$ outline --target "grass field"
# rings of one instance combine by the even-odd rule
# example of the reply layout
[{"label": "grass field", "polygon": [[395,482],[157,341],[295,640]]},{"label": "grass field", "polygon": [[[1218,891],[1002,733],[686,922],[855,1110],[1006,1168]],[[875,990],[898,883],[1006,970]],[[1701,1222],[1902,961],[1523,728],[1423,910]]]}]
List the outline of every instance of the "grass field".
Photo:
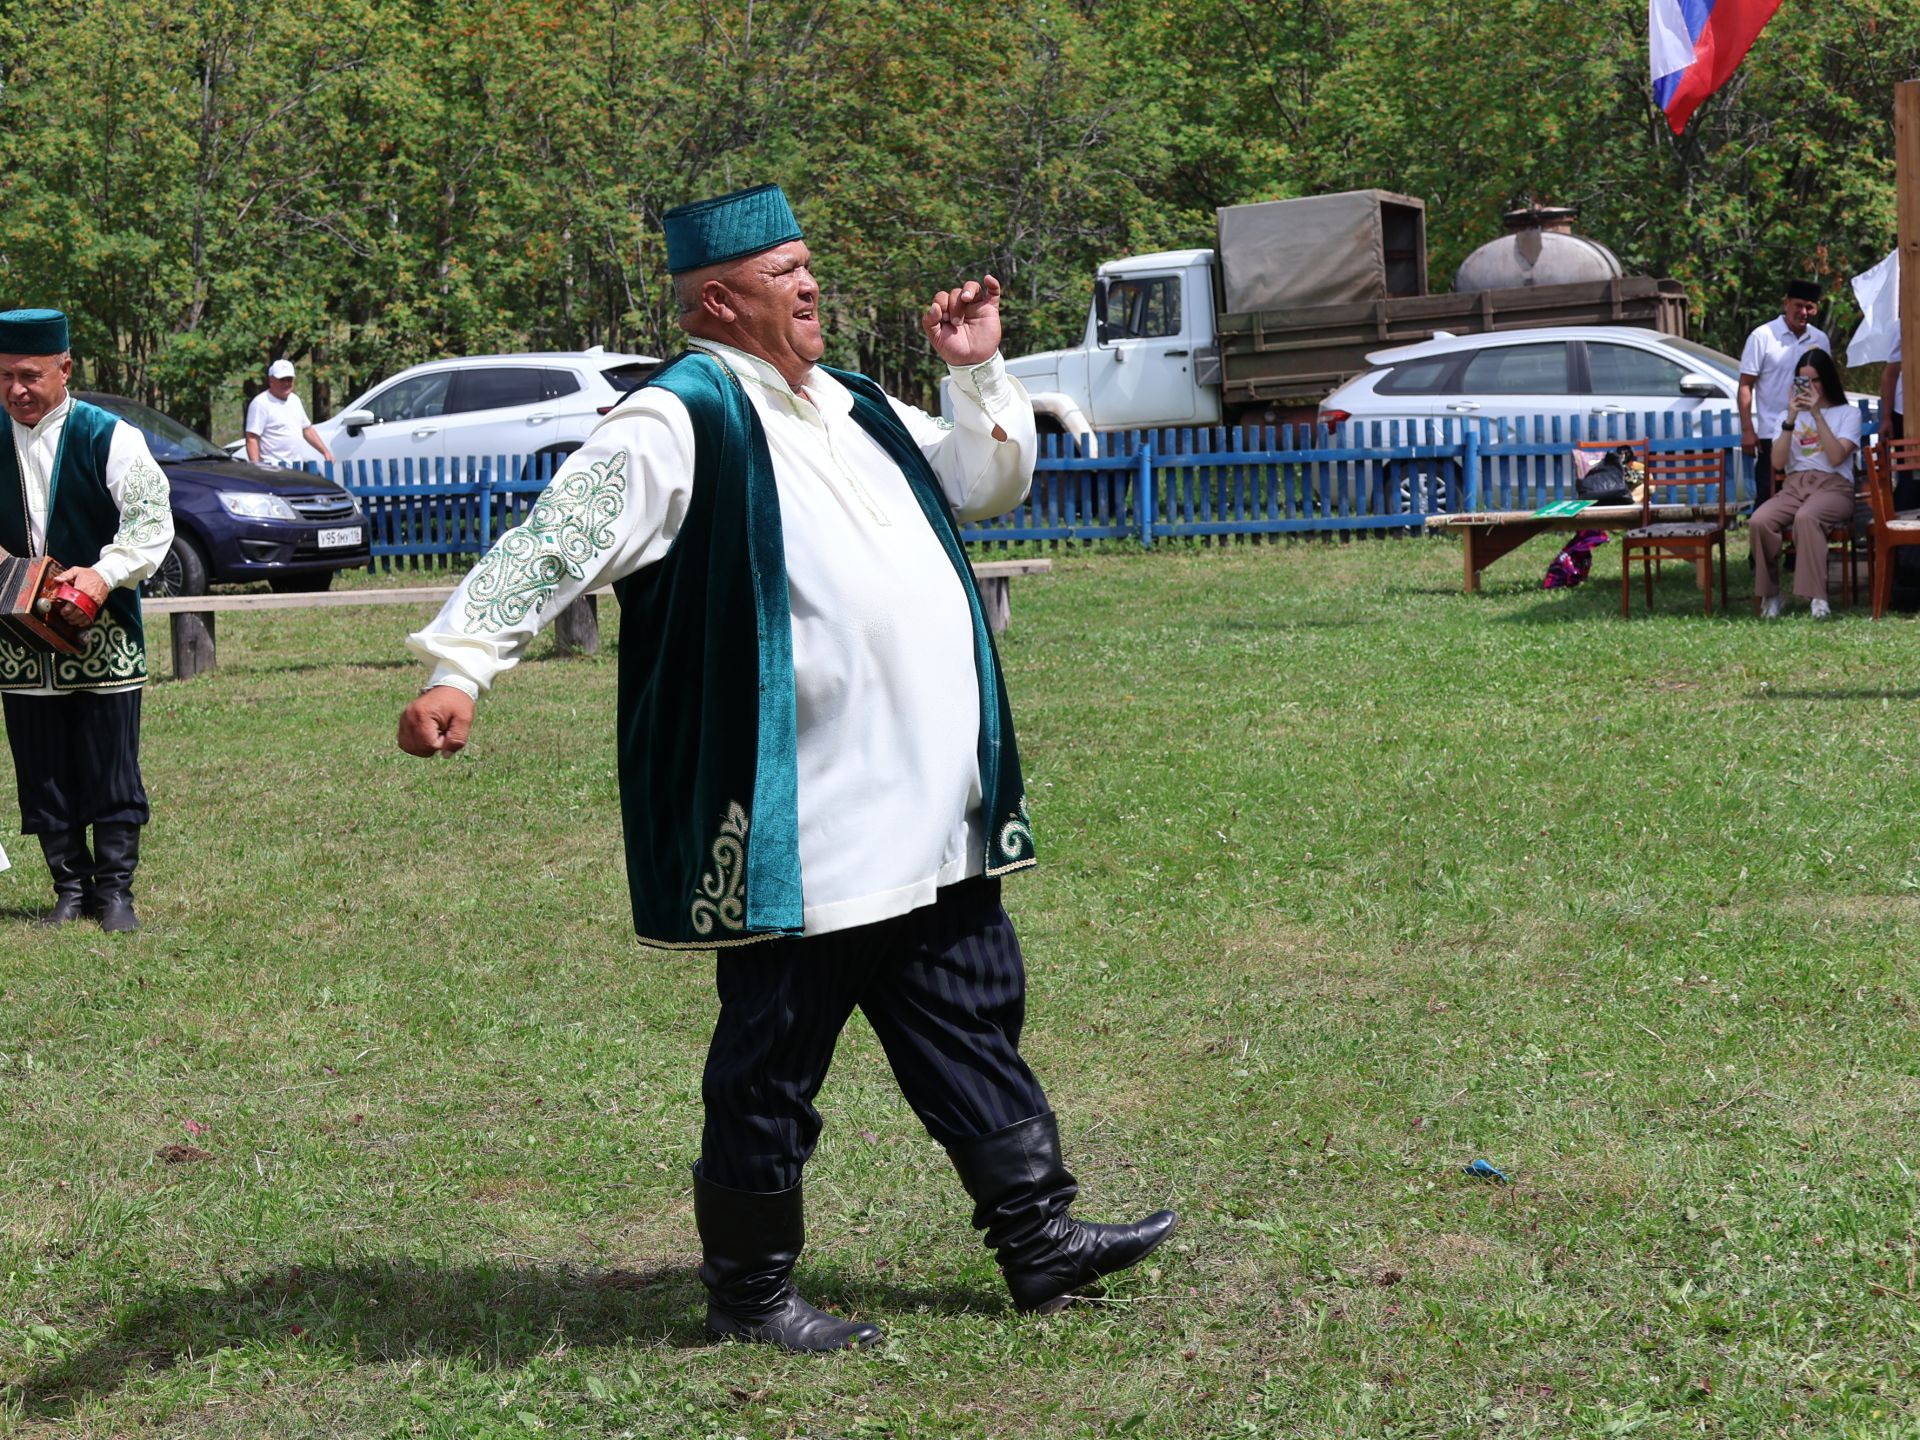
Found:
[{"label": "grass field", "polygon": [[[529,660],[487,701],[467,755],[426,765],[392,747],[393,720],[420,680],[400,637],[423,617],[399,609],[222,616],[219,674],[148,691],[144,761],[153,802],[136,937],[30,928],[48,893],[39,857],[0,808],[14,866],[0,893],[0,1436],[1883,1436],[1920,1434],[1920,864],[1915,621],[1753,622],[1737,561],[1735,616],[1708,619],[1676,570],[1653,617],[1619,621],[1611,550],[1582,592],[1534,589],[1552,546],[1537,541],[1465,598],[1450,543],[1376,542],[1061,556],[1052,577],[1017,583],[1005,652],[1044,864],[1007,887],[1030,967],[1029,1055],[1057,1105],[1087,1219],[1179,1207],[1182,1233],[1106,1299],[1045,1320],[1013,1315],[943,1155],[916,1127],[862,1022],[850,1027],[825,1095],[801,1284],[813,1299],[887,1327],[878,1353],[820,1360],[703,1343],[689,1185],[711,999],[708,961],[639,950],[629,936],[613,789],[613,658]],[[190,1143],[212,1158],[168,1164],[155,1151]],[[1510,1184],[1463,1174],[1484,1157]]]}]

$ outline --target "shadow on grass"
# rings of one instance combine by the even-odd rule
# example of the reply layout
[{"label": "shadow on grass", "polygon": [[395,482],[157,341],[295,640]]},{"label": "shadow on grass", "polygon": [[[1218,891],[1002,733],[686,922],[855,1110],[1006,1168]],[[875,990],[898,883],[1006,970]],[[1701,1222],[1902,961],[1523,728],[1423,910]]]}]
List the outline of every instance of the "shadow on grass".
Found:
[{"label": "shadow on grass", "polygon": [[[95,1398],[117,1391],[133,1376],[166,1371],[184,1358],[203,1359],[219,1349],[249,1346],[323,1347],[348,1354],[355,1363],[394,1363],[430,1355],[508,1370],[562,1344],[570,1348],[633,1346],[686,1349],[714,1344],[704,1330],[705,1294],[692,1264],[672,1264],[639,1271],[574,1272],[563,1267],[430,1266],[404,1259],[322,1267],[294,1267],[212,1288],[165,1285],[123,1305],[108,1332],[0,1391],[0,1404],[18,1404],[31,1419],[67,1418]],[[1004,1295],[964,1285],[913,1288],[867,1279],[851,1280],[831,1269],[809,1274],[804,1266],[798,1278],[806,1298],[833,1312],[875,1319],[924,1308],[938,1314],[991,1313],[1007,1309]]]},{"label": "shadow on grass", "polygon": [[1746,691],[1741,698],[1751,701],[1867,701],[1878,700],[1905,701],[1920,700],[1920,687],[1897,688],[1864,686],[1851,689],[1796,690],[1792,689],[1757,688]]},{"label": "shadow on grass", "polygon": [[1345,629],[1372,627],[1389,623],[1389,617],[1324,618],[1271,618],[1215,617],[1208,623],[1211,630],[1221,633],[1245,632],[1250,633],[1275,633],[1292,630]]},{"label": "shadow on grass", "polygon": [[1574,590],[1547,591],[1537,585],[1530,587],[1542,598],[1538,604],[1500,614],[1499,621],[1510,624],[1564,624],[1574,620],[1610,618],[1617,623],[1631,623],[1650,618],[1689,619],[1714,623],[1754,620],[1751,595],[1731,592],[1725,609],[1721,607],[1716,589],[1713,615],[1706,615],[1699,591],[1690,585],[1657,583],[1655,604],[1649,609],[1637,580],[1631,599],[1631,615],[1621,617],[1617,574],[1610,585],[1594,590],[1592,581]]}]

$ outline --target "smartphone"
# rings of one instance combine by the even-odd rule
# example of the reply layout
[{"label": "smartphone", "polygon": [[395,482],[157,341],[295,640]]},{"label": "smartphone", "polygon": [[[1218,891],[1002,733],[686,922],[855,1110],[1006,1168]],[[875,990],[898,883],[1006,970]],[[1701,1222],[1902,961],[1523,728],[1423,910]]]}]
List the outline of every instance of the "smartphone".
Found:
[{"label": "smartphone", "polygon": [[1795,398],[1803,402],[1809,402],[1813,399],[1814,391],[1814,382],[1806,377],[1796,377],[1793,382],[1793,393]]}]

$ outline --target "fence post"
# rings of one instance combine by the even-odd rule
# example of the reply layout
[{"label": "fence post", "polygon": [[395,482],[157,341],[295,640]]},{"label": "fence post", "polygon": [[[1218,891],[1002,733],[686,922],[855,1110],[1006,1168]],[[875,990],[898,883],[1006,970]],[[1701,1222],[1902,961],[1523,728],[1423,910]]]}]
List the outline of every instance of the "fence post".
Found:
[{"label": "fence post", "polygon": [[1144,548],[1151,549],[1153,541],[1152,526],[1154,471],[1151,438],[1143,435],[1141,446],[1136,456],[1135,502],[1136,520],[1140,541]]},{"label": "fence post", "polygon": [[483,555],[492,548],[492,503],[493,473],[489,457],[483,456],[478,458],[479,471],[478,490],[480,502],[479,530],[480,534],[480,550]]},{"label": "fence post", "polygon": [[1462,466],[1466,498],[1465,509],[1470,513],[1480,510],[1481,469],[1479,447],[1479,435],[1473,420],[1467,420],[1462,423]]}]

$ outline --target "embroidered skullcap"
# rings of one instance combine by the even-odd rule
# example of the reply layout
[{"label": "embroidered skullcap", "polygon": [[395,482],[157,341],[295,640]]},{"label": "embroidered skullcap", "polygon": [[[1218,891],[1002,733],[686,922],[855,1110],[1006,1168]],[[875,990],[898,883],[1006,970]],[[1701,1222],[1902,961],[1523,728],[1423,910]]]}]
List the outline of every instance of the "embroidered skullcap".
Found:
[{"label": "embroidered skullcap", "polygon": [[669,271],[673,275],[755,254],[781,244],[802,238],[802,232],[782,188],[776,184],[767,184],[675,207],[663,216]]},{"label": "embroidered skullcap", "polygon": [[49,309],[18,309],[0,313],[0,353],[19,355],[54,355],[69,350],[69,330],[67,317],[61,311]]},{"label": "embroidered skullcap", "polygon": [[1815,281],[1800,279],[1788,281],[1785,290],[1785,298],[1818,303],[1821,298],[1820,288]]}]

